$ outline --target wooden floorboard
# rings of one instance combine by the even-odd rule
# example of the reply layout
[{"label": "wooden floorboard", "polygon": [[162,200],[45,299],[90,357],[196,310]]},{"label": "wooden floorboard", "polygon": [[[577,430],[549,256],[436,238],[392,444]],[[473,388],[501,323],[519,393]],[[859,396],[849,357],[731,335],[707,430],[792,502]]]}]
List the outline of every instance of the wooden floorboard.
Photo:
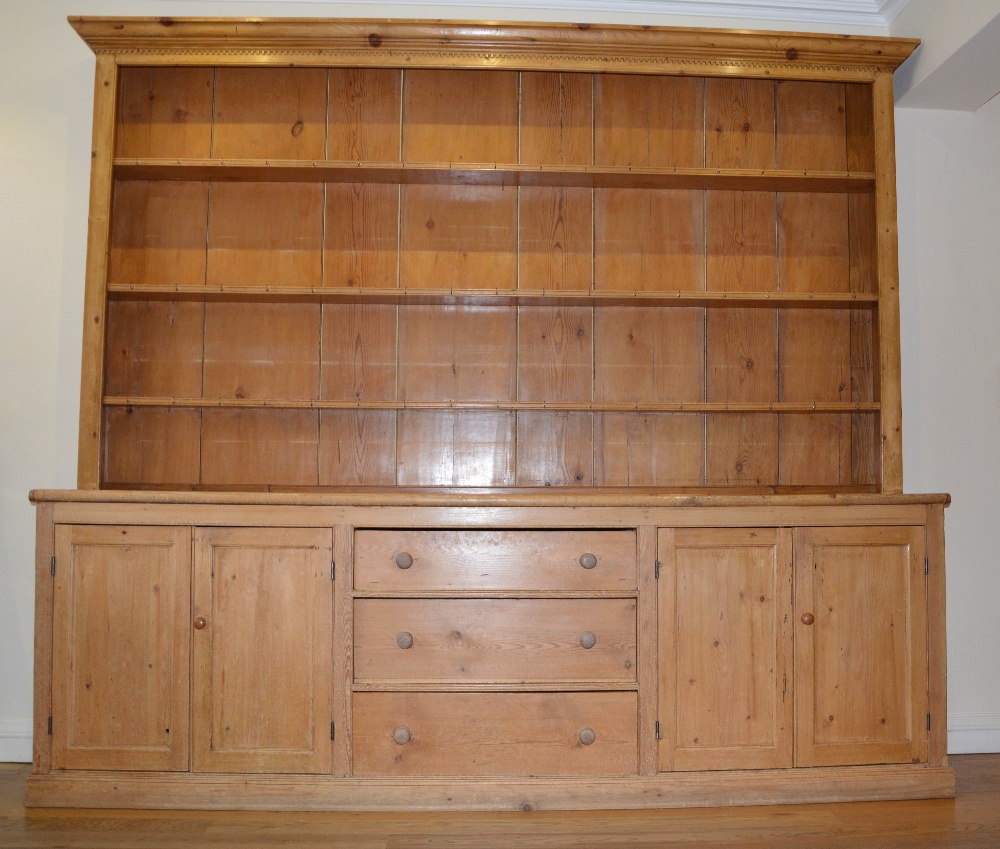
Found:
[{"label": "wooden floorboard", "polygon": [[173,849],[177,847],[284,847],[323,847],[361,849],[581,849],[585,847],[733,849],[894,849],[900,847],[919,849],[1000,849],[1000,754],[955,756],[950,759],[957,775],[958,797],[954,800],[616,812],[556,812],[444,814],[281,813],[85,810],[54,809],[25,811],[24,791],[29,765],[0,765],[0,848],[7,849],[64,847],[68,849]]}]

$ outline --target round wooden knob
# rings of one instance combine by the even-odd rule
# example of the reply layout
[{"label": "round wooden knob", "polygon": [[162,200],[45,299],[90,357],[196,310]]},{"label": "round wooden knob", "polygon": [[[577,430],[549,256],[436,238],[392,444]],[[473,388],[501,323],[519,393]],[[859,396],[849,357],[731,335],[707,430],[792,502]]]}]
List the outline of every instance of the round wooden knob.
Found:
[{"label": "round wooden knob", "polygon": [[404,726],[398,726],[393,733],[393,740],[399,745],[404,745],[411,740],[411,734],[408,728]]},{"label": "round wooden knob", "polygon": [[815,618],[813,614],[808,612],[802,614],[800,618],[802,623],[805,625],[810,625],[814,624]]},{"label": "round wooden knob", "polygon": [[411,567],[413,563],[413,557],[409,553],[404,551],[399,553],[395,556],[394,561],[398,568],[403,569],[407,569]]},{"label": "round wooden knob", "polygon": [[580,645],[585,649],[592,649],[596,644],[596,637],[594,633],[588,631],[582,633],[580,636]]},{"label": "round wooden knob", "polygon": [[593,729],[589,727],[584,727],[578,732],[579,739],[582,744],[588,746],[594,743],[596,739],[596,735]]},{"label": "round wooden knob", "polygon": [[204,629],[207,625],[207,620],[203,617],[199,616],[193,620],[193,627],[198,630]]},{"label": "round wooden knob", "polygon": [[398,634],[396,640],[397,646],[401,649],[408,649],[412,647],[414,641],[411,633],[404,631]]},{"label": "round wooden knob", "polygon": [[579,557],[579,562],[582,567],[586,569],[592,569],[596,567],[597,563],[597,557],[591,553],[584,553]]}]

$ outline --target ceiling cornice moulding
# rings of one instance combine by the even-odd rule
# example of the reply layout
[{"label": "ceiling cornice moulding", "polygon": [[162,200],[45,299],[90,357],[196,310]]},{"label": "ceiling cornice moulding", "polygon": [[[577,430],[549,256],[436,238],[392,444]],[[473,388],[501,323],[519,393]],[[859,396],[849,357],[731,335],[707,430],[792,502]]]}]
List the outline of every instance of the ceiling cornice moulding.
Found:
[{"label": "ceiling cornice moulding", "polygon": [[[491,0],[487,3],[478,3],[472,0],[388,0],[385,5],[421,7],[424,15],[428,7],[473,9],[478,5],[488,5],[492,9],[501,10],[510,9],[514,18],[518,11],[530,10],[538,12],[551,11],[563,14],[584,13],[697,17],[714,17],[747,20],[780,21],[841,26],[856,26],[886,28],[911,0]],[[269,0],[273,3],[324,3],[330,0]],[[222,2],[236,2],[240,0],[222,0]]]}]

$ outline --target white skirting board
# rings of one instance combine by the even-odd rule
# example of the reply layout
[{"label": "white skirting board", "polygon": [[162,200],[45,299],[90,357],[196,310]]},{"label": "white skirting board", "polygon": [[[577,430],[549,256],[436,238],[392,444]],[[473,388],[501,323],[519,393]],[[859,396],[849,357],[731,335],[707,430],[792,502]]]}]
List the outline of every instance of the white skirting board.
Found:
[{"label": "white skirting board", "polygon": [[991,753],[1000,752],[1000,712],[970,713],[950,713],[948,719],[948,754]]},{"label": "white skirting board", "polygon": [[0,719],[0,762],[17,762],[30,763],[32,759],[32,719]]},{"label": "white skirting board", "polygon": [[[1000,752],[1000,712],[984,713],[963,713],[949,715],[948,754],[989,753]],[[30,719],[0,719],[0,762],[19,762],[30,763],[32,758],[32,724]]]}]

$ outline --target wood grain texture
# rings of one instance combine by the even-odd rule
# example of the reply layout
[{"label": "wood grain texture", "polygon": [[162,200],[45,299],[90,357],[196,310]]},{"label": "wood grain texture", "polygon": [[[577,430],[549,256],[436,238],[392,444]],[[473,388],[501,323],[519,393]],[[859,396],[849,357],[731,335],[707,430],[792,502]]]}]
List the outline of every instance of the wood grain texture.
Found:
[{"label": "wood grain texture", "polygon": [[293,486],[316,486],[318,482],[318,411],[269,409],[206,409],[202,414],[201,482],[209,487],[278,485]]},{"label": "wood grain texture", "polygon": [[729,309],[707,310],[707,400],[731,402],[770,402],[778,398],[778,320],[773,312],[766,310]]},{"label": "wood grain texture", "polygon": [[[924,535],[918,527],[864,529],[797,529],[795,535],[796,766],[927,761],[927,732],[924,721],[927,706],[926,631],[927,623],[926,588],[923,573]],[[806,624],[799,618],[806,613],[814,614],[815,624]]]},{"label": "wood grain texture", "polygon": [[695,487],[705,485],[704,442],[705,434],[704,417],[697,414],[656,413],[652,414],[606,412],[595,415],[595,487],[612,486]]},{"label": "wood grain texture", "polygon": [[705,255],[704,193],[695,191],[627,189],[595,189],[594,289],[634,291],[699,291],[705,288]]},{"label": "wood grain texture", "polygon": [[202,380],[205,313],[205,304],[171,301],[117,301],[108,303],[105,378],[105,391],[108,395],[195,397],[202,396]]},{"label": "wood grain texture", "polygon": [[[671,807],[705,807],[738,803],[748,805],[806,804],[834,800],[838,802],[884,802],[888,800],[950,799],[955,797],[955,775],[952,769],[896,765],[802,770],[799,781],[789,784],[786,770],[768,770],[681,774],[638,778],[549,778],[544,781],[510,778],[469,778],[456,782],[454,778],[396,779],[390,782],[360,778],[347,780],[316,776],[277,782],[273,776],[242,776],[239,791],[233,791],[231,776],[160,774],[137,781],[138,773],[114,774],[86,773],[86,785],[77,774],[29,777],[28,801],[32,806],[91,807],[165,807],[209,808],[223,804],[228,810],[351,811],[350,821],[364,820],[357,811],[380,812],[378,824],[393,820],[384,816],[387,811],[411,811],[440,820],[442,808],[452,812],[501,811],[517,817],[522,830],[525,811],[572,811],[576,825],[590,817],[585,811],[630,810]],[[662,842],[662,832],[677,833],[662,822],[671,813],[644,813],[657,827],[649,839]],[[952,803],[930,805],[925,801],[904,809],[917,811],[935,808],[954,809]],[[320,840],[330,842],[330,825],[321,818]],[[399,849],[413,843],[413,835],[409,832],[397,836]],[[804,839],[797,831],[794,847],[815,834],[815,824]],[[982,847],[978,833],[963,847]],[[709,811],[716,828],[720,817],[730,812]],[[789,811],[777,810],[774,817],[786,822]],[[928,848],[940,846],[937,835],[924,845]],[[510,835],[504,833],[497,847],[509,845]],[[696,817],[697,812],[675,812],[673,816]],[[466,846],[469,834],[463,832],[456,841]],[[587,834],[583,845],[591,845],[593,835]],[[874,808],[867,803],[861,807],[870,814]],[[359,845],[353,833],[348,846]],[[758,849],[760,841],[746,844]],[[231,844],[230,829],[223,829]],[[485,815],[493,822],[497,813]],[[691,839],[681,830],[684,842]],[[771,812],[756,812],[768,818]],[[907,827],[896,833],[909,834]],[[434,835],[426,842],[436,844]]]},{"label": "wood grain texture", "polygon": [[394,305],[371,304],[324,304],[322,308],[322,350],[320,398],[334,400],[350,400],[365,401],[394,399],[396,394],[397,309]]},{"label": "wood grain texture", "polygon": [[889,493],[903,492],[902,453],[902,411],[900,373],[901,367],[899,302],[898,233],[896,211],[896,185],[893,82],[891,75],[881,74],[876,76],[872,91],[873,100],[876,183],[876,261],[879,301],[878,321],[879,325],[879,386],[881,441],[881,491]]},{"label": "wood grain texture", "polygon": [[140,487],[144,485],[189,485],[200,483],[202,411],[193,409],[123,407],[109,408],[104,411],[104,449],[101,464],[101,482],[108,485]]},{"label": "wood grain texture", "polygon": [[777,290],[776,237],[776,194],[767,192],[736,192],[715,191],[706,193],[706,239],[707,243],[706,288],[710,291],[736,292],[741,291],[771,292]]},{"label": "wood grain texture", "polygon": [[948,713],[947,680],[946,597],[945,562],[945,533],[943,507],[929,506],[927,513],[926,540],[927,576],[928,696],[928,711],[931,715],[931,727],[928,734],[928,763],[933,766],[947,766],[949,760],[947,752],[947,717]]},{"label": "wood grain texture", "polygon": [[320,373],[320,338],[321,306],[316,304],[219,303],[206,304],[205,327],[204,393],[207,398],[241,398],[279,400],[307,400],[319,397]]},{"label": "wood grain texture", "polygon": [[779,168],[810,170],[846,170],[847,164],[846,94],[844,84],[837,82],[798,81],[780,80],[776,83],[776,161]]},{"label": "wood grain texture", "polygon": [[788,413],[779,415],[779,483],[833,487],[847,485],[853,481],[852,428],[852,414],[809,414]]},{"label": "wood grain texture", "polygon": [[783,291],[808,292],[850,292],[851,286],[848,211],[848,197],[842,194],[778,193],[778,287]]},{"label": "wood grain texture", "polygon": [[353,663],[353,640],[354,626],[352,589],[354,584],[353,575],[353,528],[339,523],[333,529],[333,554],[335,577],[333,584],[333,620],[331,670],[331,696],[333,731],[333,744],[332,767],[335,775],[346,777],[352,774],[352,726],[351,693],[354,678]]},{"label": "wood grain texture", "polygon": [[205,618],[206,628],[178,631],[192,636],[192,767],[195,771],[224,772],[329,773],[332,766],[331,720],[332,536],[330,529],[200,529],[195,529],[194,594],[191,616]]},{"label": "wood grain texture", "polygon": [[755,769],[792,766],[793,722],[791,627],[792,554],[790,532],[774,529],[755,530],[715,529],[709,531],[664,529],[659,532],[658,558],[662,564],[658,592],[661,739],[659,745],[659,770]]},{"label": "wood grain texture", "polygon": [[184,527],[60,526],[55,532],[56,570],[53,607],[52,716],[52,766],[56,769],[183,770],[188,769],[189,645],[187,629],[178,626],[190,607],[190,530]]},{"label": "wood grain texture", "polygon": [[593,215],[593,191],[586,188],[521,187],[519,196],[518,219],[518,287],[522,289],[568,290],[585,291],[593,287],[594,242]]},{"label": "wood grain texture", "polygon": [[851,400],[851,332],[850,310],[814,310],[790,308],[780,311],[778,318],[781,350],[779,365],[780,401],[818,401]]},{"label": "wood grain texture", "polygon": [[492,186],[431,185],[404,185],[401,190],[399,281],[403,288],[516,289],[517,261],[517,189]]},{"label": "wood grain texture", "polygon": [[398,285],[399,261],[399,190],[398,186],[355,183],[328,183],[325,187],[326,196],[323,265],[323,285],[338,287],[373,287],[390,288]]},{"label": "wood grain texture", "polygon": [[51,768],[52,739],[48,732],[48,717],[52,715],[53,614],[54,578],[51,574],[51,560],[55,555],[55,531],[53,523],[53,504],[47,503],[35,506],[35,568],[33,665],[34,672],[33,687],[32,774],[47,774]]},{"label": "wood grain texture", "polygon": [[[415,682],[558,683],[563,681],[586,682],[636,682],[636,599],[525,599],[360,599],[355,601],[354,681]],[[412,641],[405,649],[396,641],[404,631]],[[596,639],[589,648],[582,643],[584,633]]]},{"label": "wood grain texture", "polygon": [[500,307],[429,307],[408,305],[399,309],[399,399],[407,401],[472,400],[492,401],[513,399],[515,394],[517,325],[515,313]]},{"label": "wood grain texture", "polygon": [[[359,531],[355,535],[355,590],[425,592],[430,590],[497,591],[503,590],[580,591],[634,591],[637,585],[635,531],[510,531],[492,530],[470,531]],[[414,564],[408,569],[400,569],[393,559],[402,552],[410,553]],[[587,552],[595,555],[598,564],[592,569],[582,568],[579,558]]]},{"label": "wood grain texture", "polygon": [[320,286],[322,281],[323,227],[323,186],[303,183],[213,183],[211,189],[207,273],[207,284],[216,286],[237,283],[246,286]]},{"label": "wood grain texture", "polygon": [[657,688],[651,684],[659,679],[659,663],[657,655],[658,627],[656,610],[657,552],[657,529],[650,525],[640,525],[636,530],[637,554],[639,569],[639,578],[637,608],[638,690],[638,771],[640,775],[653,776],[657,771],[657,752],[656,729],[658,699]]},{"label": "wood grain texture", "polygon": [[153,157],[202,158],[210,156],[213,119],[212,107],[215,90],[215,69],[206,67],[137,67],[122,67],[119,79],[119,97],[115,154],[119,157]]},{"label": "wood grain texture", "polygon": [[709,486],[755,486],[776,484],[778,480],[778,418],[768,414],[711,414],[706,415],[707,482]]},{"label": "wood grain texture", "polygon": [[[391,693],[354,693],[355,774],[359,776],[465,776],[626,775],[636,773],[636,693],[501,693],[491,694]],[[395,728],[408,728],[412,738],[402,746],[392,739]],[[581,743],[578,735],[584,726],[595,731],[596,740],[588,746]]]},{"label": "wood grain texture", "polygon": [[595,310],[595,400],[606,402],[693,402],[704,398],[704,310],[697,308],[650,310],[639,307],[609,307]]},{"label": "wood grain texture", "polygon": [[135,286],[201,286],[206,279],[208,211],[209,193],[207,184],[187,181],[173,182],[119,181],[114,184],[111,231],[108,258],[108,283]]},{"label": "wood grain texture", "polygon": [[517,418],[516,486],[592,486],[594,478],[594,414],[582,412],[528,412],[518,411]]},{"label": "wood grain texture", "polygon": [[594,310],[583,307],[523,307],[518,310],[517,355],[517,401],[550,401],[587,402],[593,397],[594,353],[593,325]]},{"label": "wood grain texture", "polygon": [[422,70],[406,70],[403,85],[403,126],[402,159],[413,162],[444,162],[513,163],[518,161],[518,74],[509,71],[453,70],[428,71]]},{"label": "wood grain texture", "polygon": [[329,72],[329,93],[327,158],[331,160],[366,161],[398,161],[400,157],[401,137],[401,105],[402,71],[393,69],[351,68],[331,68]]},{"label": "wood grain texture", "polygon": [[775,90],[772,81],[734,78],[710,78],[705,80],[705,164],[709,167],[770,169],[775,163]]},{"label": "wood grain texture", "polygon": [[100,482],[102,441],[102,405],[106,300],[115,124],[115,106],[117,98],[117,67],[112,56],[97,57],[95,73],[92,151],[82,345],[77,476],[77,486],[96,490]]},{"label": "wood grain texture", "polygon": [[392,486],[396,480],[396,413],[389,411],[340,411],[322,410],[319,414],[319,459],[318,486]]},{"label": "wood grain texture", "polygon": [[704,79],[662,76],[637,76],[611,73],[596,75],[594,79],[594,160],[596,164],[611,165],[666,167],[698,167],[704,164]]},{"label": "wood grain texture", "polygon": [[[844,78],[870,81],[874,70],[893,71],[920,43],[915,39],[778,32],[723,31],[688,28],[589,25],[584,27],[574,23],[503,23],[494,21],[473,30],[467,21],[413,20],[248,19],[218,18],[173,18],[168,31],[158,18],[131,19],[72,16],[69,22],[92,49],[117,51],[143,47],[159,55],[171,53],[178,38],[190,39],[193,51],[187,61],[211,64],[226,63],[225,51],[237,49],[261,51],[260,62],[279,65],[293,60],[305,65],[330,63],[327,53],[349,65],[385,66],[385,51],[378,49],[389,39],[413,67],[482,67],[552,69],[555,56],[561,69],[608,72],[625,63],[636,73],[657,71],[666,74],[718,73],[720,53],[748,76],[802,79],[829,78],[832,67],[839,68]],[[288,54],[275,56],[261,50],[273,47],[275,40],[292,42]]]},{"label": "wood grain texture", "polygon": [[461,412],[405,410],[397,413],[396,482],[402,486],[506,487],[515,485],[515,414],[510,412],[472,411]]},{"label": "wood grain texture", "polygon": [[589,165],[593,162],[594,78],[588,74],[550,72],[546,73],[526,72],[520,75],[519,162],[525,164]]},{"label": "wood grain texture", "polygon": [[212,149],[212,156],[221,159],[286,159],[309,160],[326,158],[327,69],[297,68],[218,68],[216,79]]}]

